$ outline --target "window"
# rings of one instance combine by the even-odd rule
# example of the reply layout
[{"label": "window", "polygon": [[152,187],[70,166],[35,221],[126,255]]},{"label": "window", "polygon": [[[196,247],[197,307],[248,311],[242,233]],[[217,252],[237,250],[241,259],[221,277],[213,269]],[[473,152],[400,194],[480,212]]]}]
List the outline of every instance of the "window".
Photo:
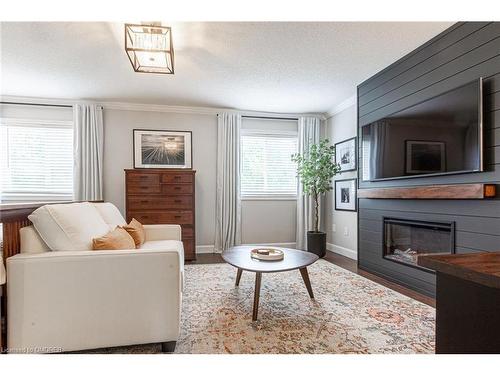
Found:
[{"label": "window", "polygon": [[297,193],[296,165],[291,160],[291,155],[297,152],[297,136],[296,132],[281,132],[243,131],[241,138],[241,193],[242,197],[294,197]]},{"label": "window", "polygon": [[19,119],[0,119],[1,142],[0,161],[1,178],[0,182],[1,192],[0,200],[4,202],[73,200],[73,127],[71,121],[24,120]]}]

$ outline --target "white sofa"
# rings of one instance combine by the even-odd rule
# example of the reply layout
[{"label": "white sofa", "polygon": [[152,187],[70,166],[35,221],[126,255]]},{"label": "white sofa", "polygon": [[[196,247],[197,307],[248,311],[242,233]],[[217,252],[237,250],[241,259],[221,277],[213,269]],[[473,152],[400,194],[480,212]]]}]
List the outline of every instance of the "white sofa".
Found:
[{"label": "white sofa", "polygon": [[29,217],[34,225],[21,229],[21,253],[7,259],[8,329],[6,342],[10,352],[39,352],[70,351],[151,343],[162,343],[163,351],[173,351],[179,334],[183,276],[183,249],[180,225],[145,225],[146,242],[138,249],[105,251],[93,251],[88,248],[92,238],[126,222],[116,208],[109,203],[95,204],[86,202],[45,206],[37,210]]}]

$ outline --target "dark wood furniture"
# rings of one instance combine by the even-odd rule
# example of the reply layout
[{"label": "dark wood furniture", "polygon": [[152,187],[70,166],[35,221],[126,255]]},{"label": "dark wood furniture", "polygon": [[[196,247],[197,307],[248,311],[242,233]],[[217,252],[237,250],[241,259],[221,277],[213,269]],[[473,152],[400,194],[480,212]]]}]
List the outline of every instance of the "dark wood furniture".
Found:
[{"label": "dark wood furniture", "polygon": [[192,260],[196,259],[195,250],[196,246],[195,235],[195,171],[179,169],[126,169],[126,218],[128,222],[133,218],[144,224],[181,224],[185,260]]},{"label": "dark wood furniture", "polygon": [[358,198],[385,199],[479,199],[494,198],[496,195],[496,185],[477,183],[475,184],[436,185],[425,186],[405,187],[381,188],[358,189]]},{"label": "dark wood furniture", "polygon": [[479,253],[475,254],[451,255],[429,255],[419,257],[418,264],[436,271],[437,280],[436,289],[436,353],[454,353],[458,354],[477,353],[500,353],[500,253]]},{"label": "dark wood furniture", "polygon": [[237,268],[236,283],[234,284],[238,287],[241,277],[243,271],[256,272],[254,298],[252,320],[256,322],[258,315],[258,311],[262,273],[283,272],[299,269],[310,298],[314,298],[313,292],[308,274],[307,267],[319,259],[317,255],[307,252],[293,249],[281,248],[277,248],[284,252],[284,259],[277,261],[262,261],[251,258],[250,254],[253,247],[249,246],[237,246],[223,252],[222,257],[226,262]]}]

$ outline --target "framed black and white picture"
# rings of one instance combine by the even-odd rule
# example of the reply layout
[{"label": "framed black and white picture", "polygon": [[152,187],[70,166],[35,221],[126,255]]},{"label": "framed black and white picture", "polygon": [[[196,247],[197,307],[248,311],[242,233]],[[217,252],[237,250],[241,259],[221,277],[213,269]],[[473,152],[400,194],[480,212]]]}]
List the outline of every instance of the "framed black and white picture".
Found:
[{"label": "framed black and white picture", "polygon": [[406,151],[405,156],[405,170],[406,174],[441,173],[446,171],[446,147],[445,142],[431,141],[407,140],[406,139],[405,144]]},{"label": "framed black and white picture", "polygon": [[356,190],[356,179],[347,179],[343,180],[335,180],[335,210],[348,211],[356,211],[357,207]]},{"label": "framed black and white picture", "polygon": [[340,165],[341,169],[340,173],[341,172],[351,171],[356,170],[356,137],[351,138],[335,144],[335,162]]},{"label": "framed black and white picture", "polygon": [[149,130],[138,129],[133,129],[134,156],[134,168],[175,168],[192,169],[192,132],[188,131]]}]

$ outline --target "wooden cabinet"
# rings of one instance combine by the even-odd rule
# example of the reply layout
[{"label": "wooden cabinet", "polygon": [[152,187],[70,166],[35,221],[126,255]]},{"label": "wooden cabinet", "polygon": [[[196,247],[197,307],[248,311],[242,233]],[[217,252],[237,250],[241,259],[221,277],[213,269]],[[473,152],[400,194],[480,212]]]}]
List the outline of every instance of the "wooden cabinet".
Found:
[{"label": "wooden cabinet", "polygon": [[196,259],[195,250],[196,246],[195,235],[195,170],[161,169],[126,169],[125,173],[126,177],[126,210],[127,222],[134,218],[144,224],[181,224],[185,259],[192,260]]}]

